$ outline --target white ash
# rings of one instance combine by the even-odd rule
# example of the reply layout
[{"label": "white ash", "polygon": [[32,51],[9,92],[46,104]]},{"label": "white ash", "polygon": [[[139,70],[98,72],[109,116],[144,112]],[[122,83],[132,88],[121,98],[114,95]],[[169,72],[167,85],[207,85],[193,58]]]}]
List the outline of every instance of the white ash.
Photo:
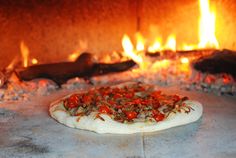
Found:
[{"label": "white ash", "polygon": [[[236,83],[234,79],[229,75],[223,74],[213,75],[202,73],[192,70],[191,75],[183,73],[179,73],[173,65],[167,68],[162,70],[140,70],[139,68],[135,68],[128,71],[93,77],[89,80],[93,83],[92,84],[85,80],[80,78],[74,78],[69,80],[61,86],[62,89],[71,90],[78,90],[90,88],[92,86],[99,86],[118,83],[130,81],[136,81],[163,86],[172,86],[176,85],[183,89],[188,90],[196,90],[214,94],[219,95],[236,95]],[[52,81],[45,79],[40,79],[24,82],[26,81],[21,82],[16,78],[13,74],[5,86],[0,89],[0,101],[28,100],[38,95],[41,96],[50,94],[60,88]]]},{"label": "white ash", "polygon": [[38,80],[34,80],[25,82],[16,81],[12,82],[13,81],[9,82],[8,83],[5,88],[0,89],[0,101],[5,101],[24,100],[28,100],[38,95],[42,95],[41,96],[50,94],[58,89],[58,87],[55,83],[50,80],[44,79],[36,79]]},{"label": "white ash", "polygon": [[193,73],[191,79],[184,85],[181,87],[187,90],[194,90],[203,91],[209,93],[213,93],[219,95],[236,95],[236,82],[231,75],[223,74],[217,74],[215,75],[204,73],[197,72]]},{"label": "white ash", "polygon": [[81,89],[88,88],[90,86],[88,82],[89,81],[86,81],[83,79],[76,77],[77,78],[73,78],[69,80],[64,84],[61,86],[63,89],[73,90],[76,89]]}]

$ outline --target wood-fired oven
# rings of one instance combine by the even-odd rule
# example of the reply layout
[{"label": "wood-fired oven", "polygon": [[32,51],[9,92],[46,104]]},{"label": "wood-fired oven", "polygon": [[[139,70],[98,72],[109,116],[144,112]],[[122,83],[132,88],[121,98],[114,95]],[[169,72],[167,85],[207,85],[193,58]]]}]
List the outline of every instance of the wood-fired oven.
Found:
[{"label": "wood-fired oven", "polygon": [[[235,14],[236,4],[234,0],[223,0],[219,1],[211,0],[116,0],[17,0],[13,1],[0,1],[0,93],[0,157],[124,157],[236,157],[236,61]],[[69,93],[76,92],[98,86],[125,82],[134,81],[153,84],[168,92],[184,94],[202,103],[204,108],[203,117],[198,121],[192,124],[158,132],[127,135],[99,134],[87,131],[71,129],[55,122],[48,114],[48,107],[51,102]]]}]

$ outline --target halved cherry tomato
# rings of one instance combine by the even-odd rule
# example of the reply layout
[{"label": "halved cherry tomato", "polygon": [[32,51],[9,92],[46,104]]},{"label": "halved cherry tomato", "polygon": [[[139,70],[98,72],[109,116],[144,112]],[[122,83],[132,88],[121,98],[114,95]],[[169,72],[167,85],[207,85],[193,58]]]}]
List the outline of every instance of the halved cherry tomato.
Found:
[{"label": "halved cherry tomato", "polygon": [[125,106],[120,105],[116,105],[115,108],[117,109],[121,109]]},{"label": "halved cherry tomato", "polygon": [[84,103],[90,103],[92,101],[92,97],[88,95],[83,95],[82,100]]},{"label": "halved cherry tomato", "polygon": [[122,98],[122,95],[118,93],[114,94],[113,98],[118,99],[118,98]]},{"label": "halved cherry tomato", "polygon": [[154,116],[160,113],[159,110],[153,109],[152,112],[153,117]]},{"label": "halved cherry tomato", "polygon": [[110,108],[107,106],[105,105],[103,105],[99,107],[99,112],[101,113],[110,114],[111,112]]},{"label": "halved cherry tomato", "polygon": [[161,113],[157,113],[159,114],[155,114],[153,117],[157,122],[162,121],[165,117],[165,115]]},{"label": "halved cherry tomato", "polygon": [[154,109],[155,107],[155,109],[160,107],[160,102],[157,100],[152,100],[152,105]]},{"label": "halved cherry tomato", "polygon": [[68,108],[74,108],[79,106],[79,96],[76,94],[71,95],[68,99],[67,98],[64,102],[64,105]]},{"label": "halved cherry tomato", "polygon": [[134,94],[135,93],[130,92],[130,93],[125,94],[125,98],[130,98],[128,99],[133,98]]},{"label": "halved cherry tomato", "polygon": [[161,93],[161,91],[155,91],[151,93],[151,96],[155,98],[156,98],[160,97]]},{"label": "halved cherry tomato", "polygon": [[138,99],[134,99],[132,102],[135,104],[141,104],[142,103],[142,99],[140,98],[136,98]]},{"label": "halved cherry tomato", "polygon": [[137,118],[137,113],[134,111],[126,111],[125,113],[128,120],[133,120],[131,119]]}]

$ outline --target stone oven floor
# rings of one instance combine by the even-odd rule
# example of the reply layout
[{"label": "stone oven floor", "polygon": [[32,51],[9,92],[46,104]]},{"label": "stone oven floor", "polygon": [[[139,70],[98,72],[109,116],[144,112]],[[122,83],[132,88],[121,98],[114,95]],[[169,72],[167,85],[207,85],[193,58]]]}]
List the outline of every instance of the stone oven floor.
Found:
[{"label": "stone oven floor", "polygon": [[175,87],[166,88],[167,91],[176,92],[187,95],[191,98],[200,101],[204,107],[203,117],[195,123],[158,132],[128,135],[98,134],[92,132],[69,128],[57,122],[48,115],[48,104],[69,92],[63,91],[59,91],[49,96],[32,98],[32,101],[22,102],[0,103],[0,158],[30,157],[41,158],[45,157],[49,158],[88,157],[100,158],[109,157],[133,158],[156,157],[162,158],[185,157],[192,157],[231,158],[236,157],[236,97],[224,96],[220,96],[199,92],[192,92],[179,90]]}]

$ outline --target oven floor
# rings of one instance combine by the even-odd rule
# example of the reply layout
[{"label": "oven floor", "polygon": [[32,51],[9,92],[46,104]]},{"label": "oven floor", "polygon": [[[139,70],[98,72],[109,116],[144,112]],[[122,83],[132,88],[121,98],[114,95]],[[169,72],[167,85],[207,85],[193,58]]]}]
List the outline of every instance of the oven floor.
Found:
[{"label": "oven floor", "polygon": [[183,158],[187,157],[222,158],[236,158],[236,97],[225,96],[221,97],[211,94],[196,92],[191,92],[179,90],[174,86],[165,90],[187,95],[192,99],[200,101],[204,107],[203,117],[195,123],[170,129],[152,133],[126,135],[98,134],[92,132],[69,128],[57,122],[49,117],[48,110],[49,103],[68,93],[63,90],[49,96],[32,98],[32,101],[23,102],[1,103],[0,108],[0,158],[29,157],[41,158],[45,157],[56,158],[81,157],[85,158],[87,157],[102,158],[106,157],[137,158],[151,157],[168,158],[179,157]]}]

